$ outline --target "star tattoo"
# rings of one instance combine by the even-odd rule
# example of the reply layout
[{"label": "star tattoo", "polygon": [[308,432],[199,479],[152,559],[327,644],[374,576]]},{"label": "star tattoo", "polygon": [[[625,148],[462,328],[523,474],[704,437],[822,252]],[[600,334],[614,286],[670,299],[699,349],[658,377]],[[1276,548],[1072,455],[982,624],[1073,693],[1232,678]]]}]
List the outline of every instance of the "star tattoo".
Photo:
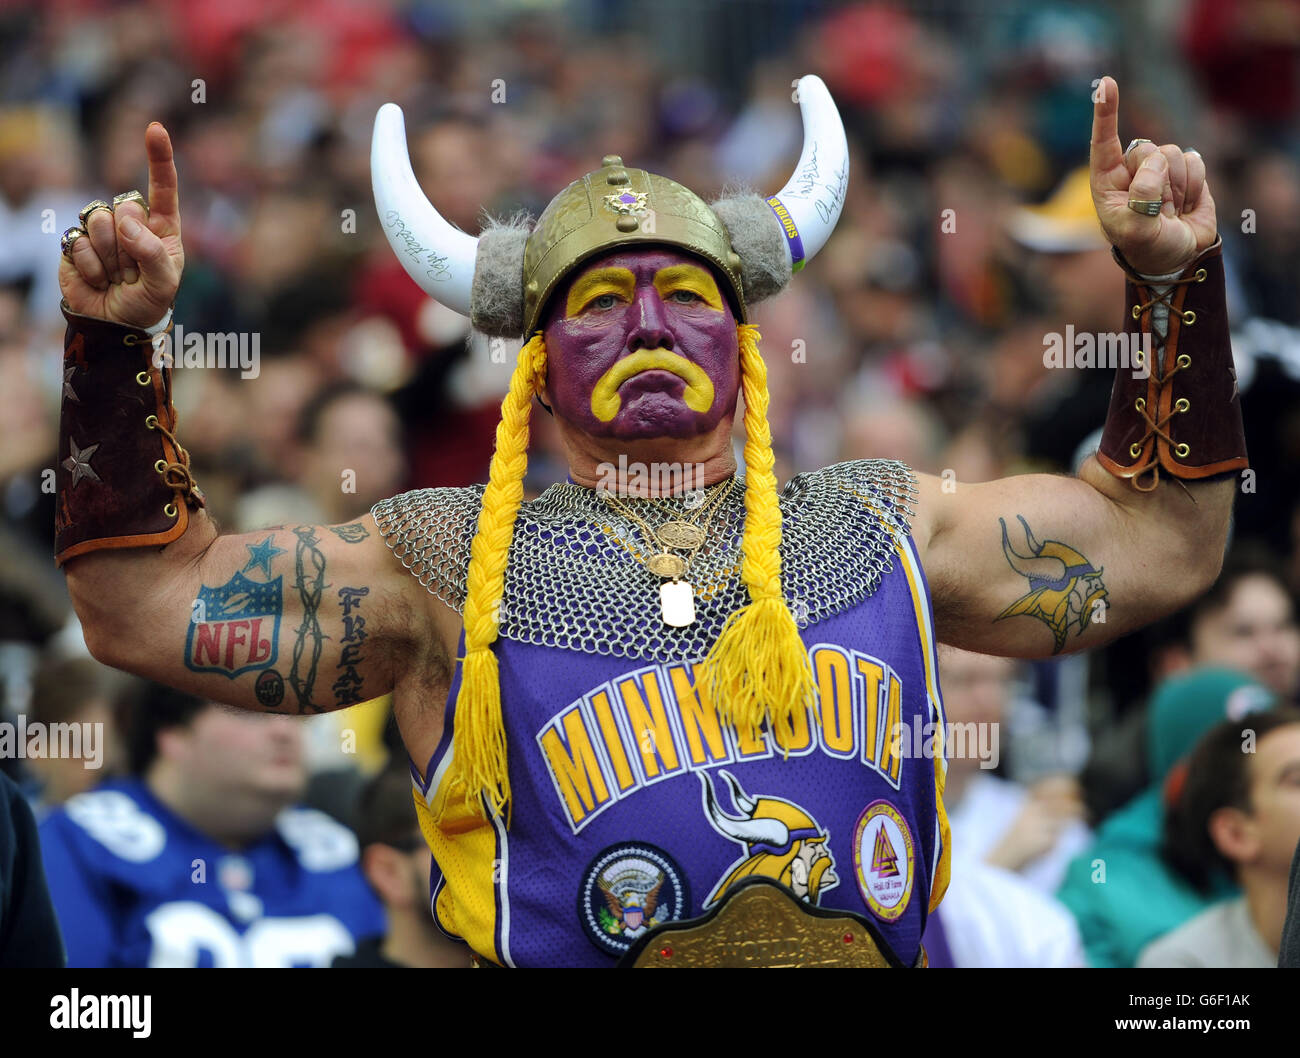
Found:
[{"label": "star tattoo", "polygon": [[270,564],[273,558],[277,555],[285,553],[285,549],[274,547],[272,543],[273,537],[269,535],[265,540],[256,545],[245,545],[250,553],[249,561],[242,571],[247,571],[260,566],[268,580],[270,576]]},{"label": "star tattoo", "polygon": [[98,443],[90,445],[82,450],[73,439],[69,438],[71,454],[62,464],[63,468],[71,472],[73,476],[70,487],[75,488],[83,476],[95,481],[102,481],[89,462],[100,445]]},{"label": "star tattoo", "polygon": [[71,379],[77,368],[75,364],[64,371],[62,392],[65,397],[74,402],[80,403],[79,399],[72,386]]}]

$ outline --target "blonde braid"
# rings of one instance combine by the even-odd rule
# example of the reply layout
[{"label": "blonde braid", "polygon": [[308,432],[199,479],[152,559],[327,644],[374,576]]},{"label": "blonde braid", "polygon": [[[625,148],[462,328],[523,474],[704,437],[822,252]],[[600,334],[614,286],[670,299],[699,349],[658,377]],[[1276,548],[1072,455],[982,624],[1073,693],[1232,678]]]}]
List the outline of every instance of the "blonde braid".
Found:
[{"label": "blonde braid", "polygon": [[782,591],[780,551],[782,519],[778,501],[770,430],[767,419],[769,400],[766,370],[758,348],[759,332],[754,325],[739,324],[737,328],[745,412],[746,520],[742,540],[742,574],[752,602],[730,616],[701,666],[701,677],[723,717],[754,737],[765,719],[770,721],[779,741],[787,741],[797,711],[814,703],[814,682],[808,656]]},{"label": "blonde braid", "polygon": [[516,516],[523,496],[532,398],[543,389],[546,367],[546,345],[540,332],[522,347],[502,407],[491,465],[469,563],[464,618],[466,654],[464,658],[454,720],[453,753],[456,778],[463,784],[467,803],[484,796],[496,815],[509,808],[510,788],[507,767],[507,745],[503,719],[497,659],[490,646],[498,638],[499,608],[504,592],[506,567]]}]

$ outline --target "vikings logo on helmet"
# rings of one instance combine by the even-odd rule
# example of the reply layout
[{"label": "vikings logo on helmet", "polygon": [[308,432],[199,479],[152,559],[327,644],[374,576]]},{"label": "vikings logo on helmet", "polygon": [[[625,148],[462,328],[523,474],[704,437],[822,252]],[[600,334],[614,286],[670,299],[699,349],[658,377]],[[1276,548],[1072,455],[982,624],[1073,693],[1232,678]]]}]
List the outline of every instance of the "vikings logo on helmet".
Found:
[{"label": "vikings logo on helmet", "polygon": [[717,802],[711,781],[706,773],[699,772],[703,787],[704,810],[710,824],[719,834],[743,845],[746,851],[716,886],[703,906],[707,908],[718,902],[728,889],[745,878],[758,876],[773,878],[791,889],[801,900],[817,905],[822,894],[838,885],[839,880],[833,869],[835,861],[828,847],[828,835],[807,812],[793,803],[774,797],[750,798],[730,773],[723,771],[721,775],[730,786],[734,803],[745,814],[736,818],[723,812]]},{"label": "vikings logo on helmet", "polygon": [[1038,542],[1022,515],[1017,517],[1025,532],[1030,555],[1022,555],[1011,546],[1005,522],[1000,518],[1004,554],[1012,569],[1029,580],[1030,591],[1000,613],[997,620],[1018,615],[1027,615],[1042,621],[1051,628],[1055,637],[1054,653],[1061,650],[1072,626],[1081,634],[1086,628],[1095,607],[1106,600],[1108,592],[1101,579],[1102,569],[1094,567],[1082,554],[1057,540]]}]

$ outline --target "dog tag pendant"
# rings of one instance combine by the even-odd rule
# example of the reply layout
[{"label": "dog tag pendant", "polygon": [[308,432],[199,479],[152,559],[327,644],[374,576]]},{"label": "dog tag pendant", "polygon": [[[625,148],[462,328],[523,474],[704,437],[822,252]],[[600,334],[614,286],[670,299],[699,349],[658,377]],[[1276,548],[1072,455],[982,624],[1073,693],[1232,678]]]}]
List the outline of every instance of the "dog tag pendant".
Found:
[{"label": "dog tag pendant", "polygon": [[661,605],[663,620],[669,625],[675,627],[686,627],[696,620],[693,585],[688,581],[666,581],[660,585]]}]

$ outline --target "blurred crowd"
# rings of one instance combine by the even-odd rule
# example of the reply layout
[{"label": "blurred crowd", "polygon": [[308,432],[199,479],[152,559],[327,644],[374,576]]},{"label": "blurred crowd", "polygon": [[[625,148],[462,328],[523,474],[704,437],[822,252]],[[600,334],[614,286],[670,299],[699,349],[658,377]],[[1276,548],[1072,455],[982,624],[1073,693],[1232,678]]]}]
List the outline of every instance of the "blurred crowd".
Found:
[{"label": "blurred crowd", "polygon": [[[59,236],[86,202],[144,185],[143,129],[161,119],[176,143],[186,264],[175,317],[187,332],[257,335],[258,370],[177,370],[180,433],[215,517],[235,532],[288,521],[342,523],[402,489],[482,482],[516,345],[489,342],[405,276],[376,220],[368,172],[370,123],[384,101],[403,106],[416,176],[442,215],[467,232],[521,209],[534,213],[610,152],[713,198],[728,184],[775,192],[794,168],[802,133],[791,82],[808,72],[825,78],[847,125],[853,165],[842,219],[830,243],[783,295],[756,308],[769,375],[779,479],[845,459],[886,457],[965,484],[1033,470],[1069,472],[1095,447],[1110,396],[1111,370],[1044,368],[1045,335],[1122,330],[1123,282],[1093,217],[1085,173],[1094,80],[1109,73],[1119,82],[1121,135],[1197,148],[1205,158],[1225,247],[1233,340],[1252,468],[1242,479],[1230,556],[1218,586],[1190,609],[1104,650],[1030,665],[946,651],[941,676],[950,718],[1000,725],[998,767],[953,761],[948,796],[956,852],[951,889],[926,945],[955,965],[1163,965],[1196,959],[1275,962],[1291,854],[1300,838],[1300,651],[1294,604],[1300,585],[1300,78],[1300,0],[842,3],[766,0],[640,5],[624,0],[222,0],[0,0],[0,709],[3,719],[102,725],[102,766],[32,754],[0,761],[38,810],[56,905],[76,916],[77,959],[126,962],[89,891],[69,892],[85,829],[130,850],[148,838],[125,815],[154,812],[166,832],[252,852],[221,857],[220,885],[243,896],[247,915],[305,914],[288,864],[316,854],[341,895],[364,878],[372,915],[351,899],[338,934],[265,946],[266,958],[297,964],[423,965],[456,960],[423,916],[428,859],[411,812],[404,760],[382,703],[308,721],[236,716],[207,703],[172,701],[89,660],[51,555],[63,323],[56,277]],[[527,486],[534,494],[566,472],[548,417],[535,416]],[[1232,756],[1245,714],[1260,710],[1257,752]],[[1245,924],[1255,931],[1239,951],[1213,948]],[[128,797],[89,807],[77,797],[93,789]]]}]

